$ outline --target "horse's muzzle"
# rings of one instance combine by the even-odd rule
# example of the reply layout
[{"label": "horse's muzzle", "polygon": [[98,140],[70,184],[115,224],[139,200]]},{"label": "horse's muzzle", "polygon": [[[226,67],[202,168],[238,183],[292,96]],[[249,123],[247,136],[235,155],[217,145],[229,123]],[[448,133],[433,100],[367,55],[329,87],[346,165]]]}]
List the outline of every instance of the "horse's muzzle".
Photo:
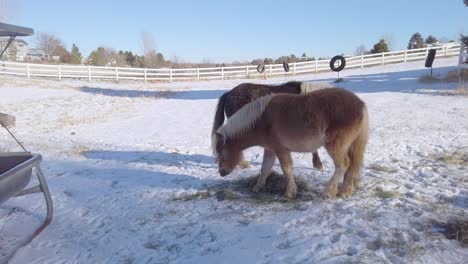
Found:
[{"label": "horse's muzzle", "polygon": [[219,170],[220,177],[221,175],[223,177],[229,174],[231,172],[225,169],[221,168]]}]

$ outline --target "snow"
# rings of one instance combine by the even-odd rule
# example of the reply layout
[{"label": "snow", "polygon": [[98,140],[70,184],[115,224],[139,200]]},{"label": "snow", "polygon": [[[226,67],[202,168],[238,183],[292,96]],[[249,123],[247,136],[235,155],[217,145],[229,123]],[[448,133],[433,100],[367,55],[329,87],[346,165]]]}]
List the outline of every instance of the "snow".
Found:
[{"label": "snow", "polygon": [[[285,201],[279,196],[270,195],[271,200],[262,201],[250,192],[239,192],[239,199],[218,199],[218,189],[236,192],[238,183],[259,173],[262,151],[254,147],[245,153],[253,168],[237,171],[225,178],[219,176],[210,151],[210,131],[217,98],[225,91],[246,80],[164,83],[99,83],[70,80],[62,81],[30,80],[0,76],[0,112],[16,115],[16,126],[13,131],[29,150],[43,155],[42,167],[53,196],[55,214],[52,224],[31,243],[18,251],[10,263],[350,263],[466,263],[468,252],[459,242],[447,239],[432,223],[468,218],[468,172],[465,163],[449,163],[438,157],[468,152],[468,97],[458,95],[447,95],[446,91],[456,88],[456,83],[423,84],[417,81],[418,77],[429,72],[420,61],[344,71],[339,75],[347,80],[339,85],[357,93],[368,105],[371,124],[370,138],[360,187],[351,198],[323,200],[320,195],[334,168],[331,160],[323,149],[318,150],[325,167],[322,172],[312,169],[311,154],[294,154],[294,174],[308,184],[308,190],[295,201]],[[42,221],[46,206],[41,197],[39,194],[11,199],[0,206],[0,256],[5,253]],[[456,68],[457,58],[435,60],[434,74],[441,75]],[[332,82],[336,76],[335,72],[298,76],[294,80]],[[0,151],[19,151],[5,132],[0,134]],[[248,80],[261,83],[278,83],[293,79],[288,77],[265,80]],[[274,170],[282,172],[277,163]]]}]

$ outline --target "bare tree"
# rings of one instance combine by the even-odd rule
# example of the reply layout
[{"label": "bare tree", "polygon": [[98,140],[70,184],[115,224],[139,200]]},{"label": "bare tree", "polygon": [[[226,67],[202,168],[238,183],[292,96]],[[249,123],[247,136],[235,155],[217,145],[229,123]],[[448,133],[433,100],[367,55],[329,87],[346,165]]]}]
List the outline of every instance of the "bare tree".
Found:
[{"label": "bare tree", "polygon": [[51,57],[57,54],[55,53],[57,52],[59,48],[64,46],[62,42],[62,41],[52,34],[42,32],[37,34],[36,44],[38,49],[43,52],[44,55],[46,60],[49,61],[53,58]]},{"label": "bare tree", "polygon": [[367,51],[365,45],[361,45],[357,47],[354,52],[354,55],[357,56],[365,55]]},{"label": "bare tree", "polygon": [[141,46],[144,57],[145,67],[152,68],[159,66],[162,62],[160,61],[160,57],[156,51],[156,43],[154,39],[154,36],[149,32],[142,32],[141,37]]}]

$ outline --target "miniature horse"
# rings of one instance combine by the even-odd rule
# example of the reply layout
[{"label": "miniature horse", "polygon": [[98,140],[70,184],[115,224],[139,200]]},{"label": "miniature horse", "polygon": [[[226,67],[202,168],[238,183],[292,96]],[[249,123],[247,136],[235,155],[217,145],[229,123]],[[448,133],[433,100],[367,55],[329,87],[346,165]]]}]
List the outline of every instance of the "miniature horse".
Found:
[{"label": "miniature horse", "polygon": [[[212,139],[217,129],[223,125],[226,113],[227,118],[229,118],[242,107],[248,103],[253,101],[263,96],[280,93],[295,94],[305,94],[317,90],[332,87],[326,83],[290,82],[275,86],[249,83],[244,83],[237,86],[222,95],[218,102],[212,130]],[[315,169],[322,169],[323,167],[318,153],[314,150],[313,155],[313,164]],[[240,165],[242,168],[249,167],[249,164],[242,155]]]},{"label": "miniature horse", "polygon": [[[319,90],[305,95],[276,94],[264,96],[244,106],[231,117],[226,124],[215,131],[214,146],[220,175],[224,176],[232,172],[241,159],[243,150],[253,146],[262,146],[265,150],[261,172],[253,191],[257,192],[263,188],[277,156],[279,160],[286,179],[286,188],[285,197],[294,198],[298,190],[292,174],[292,165],[291,152],[314,152],[321,146],[325,147],[335,164],[335,171],[324,193],[324,198],[334,198],[337,194],[342,197],[348,197],[352,195],[354,189],[353,184],[358,180],[368,136],[368,115],[366,105],[356,95],[346,90],[337,88]],[[338,184],[344,176],[342,187],[338,193]]]}]

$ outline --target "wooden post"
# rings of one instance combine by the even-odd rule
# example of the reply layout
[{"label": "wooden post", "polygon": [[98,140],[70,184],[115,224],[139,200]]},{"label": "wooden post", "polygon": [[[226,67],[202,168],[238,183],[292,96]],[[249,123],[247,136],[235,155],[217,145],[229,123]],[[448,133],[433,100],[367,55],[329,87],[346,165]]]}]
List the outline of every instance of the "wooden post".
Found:
[{"label": "wooden post", "polygon": [[407,61],[407,50],[405,50],[404,53],[404,63],[408,62]]},{"label": "wooden post", "polygon": [[224,66],[221,66],[221,75],[223,81],[224,79]]},{"label": "wooden post", "polygon": [[296,74],[296,62],[294,62],[293,65],[293,76],[297,75]]},{"label": "wooden post", "polygon": [[144,68],[144,82],[147,82],[147,70],[148,69]]},{"label": "wooden post", "polygon": [[382,65],[385,65],[385,58],[384,54],[386,53],[382,52]]},{"label": "wooden post", "polygon": [[250,78],[249,77],[249,65],[246,65],[246,79]]},{"label": "wooden post", "polygon": [[318,70],[318,61],[319,60],[315,59],[315,71],[317,74]]},{"label": "wooden post", "polygon": [[171,84],[173,82],[172,69],[171,67],[169,71],[170,77],[169,75],[170,79]]},{"label": "wooden post", "polygon": [[197,76],[197,80],[200,80],[200,70],[198,66],[197,68],[197,74],[196,72]]},{"label": "wooden post", "polygon": [[62,77],[61,74],[62,76],[61,71],[61,66],[59,63],[58,68],[58,79],[61,80],[62,78]]},{"label": "wooden post", "polygon": [[26,73],[27,79],[30,79],[30,65],[28,62],[26,65]]},{"label": "wooden post", "polygon": [[272,64],[270,64],[269,67],[269,76],[271,79],[272,75]]},{"label": "wooden post", "polygon": [[88,65],[88,81],[91,81],[91,67],[92,66]]},{"label": "wooden post", "polygon": [[446,45],[444,46],[445,52],[445,57],[448,57],[448,45]]},{"label": "wooden post", "polygon": [[361,68],[365,67],[364,66],[364,55],[361,55]]}]

